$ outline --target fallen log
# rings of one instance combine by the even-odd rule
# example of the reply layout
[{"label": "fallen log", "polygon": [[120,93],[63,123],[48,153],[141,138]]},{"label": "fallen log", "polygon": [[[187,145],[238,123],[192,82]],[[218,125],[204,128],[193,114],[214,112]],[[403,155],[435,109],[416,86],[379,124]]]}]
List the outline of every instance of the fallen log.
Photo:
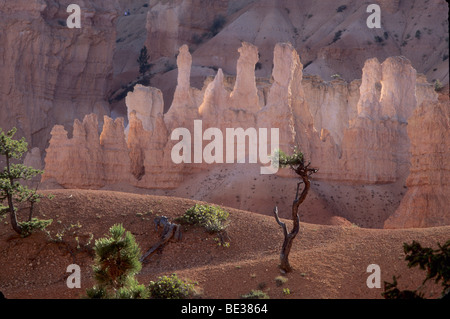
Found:
[{"label": "fallen log", "polygon": [[163,230],[160,237],[160,241],[159,241],[148,250],[140,259],[141,263],[147,258],[152,255],[157,251],[162,251],[163,248],[172,238],[177,241],[181,241],[182,237],[181,229],[181,225],[169,222],[168,218],[164,216],[154,218],[155,226],[156,231],[162,226]]}]

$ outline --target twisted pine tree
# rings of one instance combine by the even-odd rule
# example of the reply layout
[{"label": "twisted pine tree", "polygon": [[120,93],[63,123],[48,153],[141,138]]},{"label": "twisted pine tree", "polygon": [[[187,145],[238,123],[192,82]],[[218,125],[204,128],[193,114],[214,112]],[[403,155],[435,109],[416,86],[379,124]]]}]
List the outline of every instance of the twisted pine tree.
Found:
[{"label": "twisted pine tree", "polygon": [[[286,224],[279,219],[277,206],[274,210],[275,219],[281,227],[283,229],[284,239],[280,255],[280,268],[286,272],[291,272],[292,268],[289,263],[288,259],[292,244],[299,231],[299,218],[298,211],[300,204],[304,202],[310,188],[310,182],[309,178],[311,174],[316,173],[318,170],[314,168],[310,168],[310,163],[305,164],[303,153],[296,148],[295,147],[293,155],[288,156],[281,150],[277,151],[275,155],[275,163],[278,163],[279,167],[290,167],[301,179],[297,185],[296,195],[292,205],[292,211],[293,229],[289,233]],[[302,191],[299,195],[300,185],[305,184]]]},{"label": "twisted pine tree", "polygon": [[93,268],[94,272],[94,278],[97,283],[94,287],[87,289],[86,293],[88,298],[96,298],[109,299],[113,298],[130,299],[139,299],[148,298],[148,292],[145,286],[139,284],[134,275],[140,272],[142,266],[139,260],[141,254],[140,249],[133,236],[129,231],[125,231],[124,227],[120,224],[116,224],[109,229],[109,236],[96,240],[94,249],[96,256]]}]

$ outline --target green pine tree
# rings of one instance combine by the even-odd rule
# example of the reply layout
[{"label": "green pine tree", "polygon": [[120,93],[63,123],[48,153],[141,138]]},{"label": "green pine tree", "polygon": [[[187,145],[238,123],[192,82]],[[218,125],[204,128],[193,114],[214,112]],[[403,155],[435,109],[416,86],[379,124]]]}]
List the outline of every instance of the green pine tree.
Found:
[{"label": "green pine tree", "polygon": [[[28,145],[24,137],[18,140],[13,138],[17,130],[16,127],[5,133],[0,128],[0,155],[5,157],[6,163],[6,167],[0,173],[0,217],[9,213],[11,225],[14,231],[24,237],[29,236],[35,229],[42,229],[50,224],[53,220],[42,220],[32,217],[34,204],[40,200],[43,196],[36,193],[36,190],[31,189],[19,182],[22,180],[30,180],[35,176],[44,172],[21,164],[11,163],[15,160],[19,160],[27,150]],[[17,204],[29,201],[30,205],[28,220],[22,222],[18,221],[17,214]],[[6,199],[7,206],[2,205]]]},{"label": "green pine tree", "polygon": [[439,249],[435,249],[428,247],[422,247],[420,243],[414,241],[410,244],[404,243],[403,245],[404,251],[406,255],[405,260],[408,261],[408,267],[411,268],[418,266],[421,270],[426,270],[426,276],[418,290],[411,291],[409,290],[401,290],[397,288],[397,277],[393,275],[393,283],[385,282],[384,293],[381,294],[387,299],[408,299],[425,298],[424,294],[419,290],[428,280],[433,280],[437,283],[441,282],[443,288],[441,298],[450,298],[450,239],[444,245],[438,244]]},{"label": "green pine tree", "polygon": [[134,236],[120,224],[116,224],[109,229],[109,236],[96,240],[94,249],[95,253],[95,263],[93,267],[96,284],[93,288],[87,289],[86,293],[89,298],[119,298],[136,299],[148,297],[148,292],[144,285],[140,285],[134,276],[141,270],[143,264],[139,261],[141,253],[139,246],[136,242]]},{"label": "green pine tree", "polygon": [[145,45],[141,50],[138,58],[137,61],[139,64],[139,72],[143,77],[150,68],[151,66],[152,65],[148,63],[149,56],[148,53],[147,48]]}]

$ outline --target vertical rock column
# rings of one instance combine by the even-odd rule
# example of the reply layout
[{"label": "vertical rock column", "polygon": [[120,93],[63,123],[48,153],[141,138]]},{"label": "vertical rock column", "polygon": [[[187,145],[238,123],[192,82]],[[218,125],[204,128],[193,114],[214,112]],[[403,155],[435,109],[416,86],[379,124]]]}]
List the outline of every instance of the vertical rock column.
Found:
[{"label": "vertical rock column", "polygon": [[105,178],[105,184],[109,185],[117,183],[123,183],[130,184],[132,180],[130,158],[124,132],[124,118],[119,118],[114,120],[107,116],[104,116],[103,130],[100,136],[100,144],[102,148],[103,167]]},{"label": "vertical rock column", "polygon": [[[173,164],[170,160],[170,158],[166,158],[165,147],[169,139],[167,129],[163,117],[163,108],[164,104],[162,92],[155,88],[138,85],[127,96],[126,101],[129,117],[127,144],[129,148],[131,171],[135,178],[133,184],[139,187],[150,188],[162,188],[171,187],[177,183],[172,184],[172,173]],[[180,174],[176,168],[174,174]]]},{"label": "vertical rock column", "polygon": [[193,125],[193,120],[198,118],[198,105],[196,105],[194,89],[190,87],[190,78],[192,62],[192,57],[186,44],[180,47],[177,59],[178,72],[177,83],[171,107],[165,115],[164,120],[169,131],[171,131],[175,128],[180,127],[189,127],[189,125]]},{"label": "vertical rock column", "polygon": [[[257,128],[267,128],[269,139],[271,128],[279,128],[279,148],[287,154],[291,153],[295,144],[295,135],[294,118],[292,108],[292,95],[296,81],[296,76],[298,76],[298,69],[302,67],[297,53],[290,43],[277,44],[274,50],[274,66],[272,74],[273,79],[273,83],[270,89],[266,105],[257,114]],[[274,148],[272,141],[268,142],[268,153],[274,154],[270,151]],[[289,170],[281,170],[278,174],[286,175],[291,175]]]},{"label": "vertical rock column", "polygon": [[62,185],[63,185],[64,181],[64,175],[70,172],[67,168],[62,169],[62,163],[68,163],[69,158],[70,154],[70,148],[68,136],[68,132],[65,130],[63,125],[55,125],[52,129],[51,133],[51,137],[49,142],[49,146],[46,150],[45,164],[45,168],[44,173],[41,180],[43,182],[52,180]]},{"label": "vertical rock column", "polygon": [[237,72],[235,85],[231,95],[232,107],[236,109],[243,109],[248,112],[256,113],[260,108],[258,104],[259,100],[256,86],[255,73],[255,66],[258,61],[258,47],[244,41],[238,51],[240,55],[237,64],[236,72]]},{"label": "vertical rock column", "polygon": [[407,131],[411,142],[411,163],[410,174],[406,181],[407,191],[395,213],[385,221],[384,228],[393,228],[431,227],[435,226],[450,225],[450,207],[447,202],[450,197],[450,110],[449,102],[426,101],[414,111],[413,115],[409,120]]},{"label": "vertical rock column", "polygon": [[219,69],[213,81],[208,84],[206,88],[203,100],[199,107],[199,113],[201,117],[204,121],[207,126],[214,127],[218,127],[222,122],[223,116],[227,113],[230,102],[229,98],[230,96],[224,85],[224,77],[222,69]]},{"label": "vertical rock column", "polygon": [[343,155],[341,161],[342,179],[364,183],[388,183],[395,182],[404,172],[407,163],[409,143],[406,133],[406,122],[416,105],[415,95],[416,73],[407,59],[400,57],[387,58],[381,65],[376,58],[368,60],[363,69],[363,75],[360,90],[360,99],[357,106],[358,116],[350,121],[349,128],[345,130],[342,145]]},{"label": "vertical rock column", "polygon": [[104,162],[102,149],[100,143],[98,131],[98,122],[96,114],[91,114],[84,117],[83,122],[76,119],[73,125],[73,137],[69,139],[63,126],[57,125],[52,129],[51,135],[50,144],[46,151],[47,153],[45,160],[45,171],[41,181],[53,179],[63,187],[68,188],[97,189],[105,186]]}]

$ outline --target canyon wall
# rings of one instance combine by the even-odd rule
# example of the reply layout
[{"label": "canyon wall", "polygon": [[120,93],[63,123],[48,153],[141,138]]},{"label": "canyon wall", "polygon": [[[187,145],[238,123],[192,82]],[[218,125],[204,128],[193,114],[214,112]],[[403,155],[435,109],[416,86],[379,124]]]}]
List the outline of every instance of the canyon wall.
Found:
[{"label": "canyon wall", "polygon": [[385,228],[404,228],[437,226],[450,224],[450,208],[448,201],[450,193],[450,110],[448,101],[425,101],[417,108],[409,119],[407,131],[411,142],[410,174],[406,181],[407,191],[397,211],[385,223]]},{"label": "canyon wall", "polygon": [[[368,58],[377,57],[381,62],[390,56],[405,56],[410,60],[413,67],[421,73],[425,74],[429,82],[439,79],[442,83],[448,83],[448,4],[443,0],[417,2],[378,0],[370,3],[346,0],[337,2],[333,0],[310,1],[285,0],[281,1],[265,0],[227,0],[213,1],[191,0],[174,0],[170,1],[150,0],[148,4],[146,45],[150,49],[151,61],[157,63],[164,58],[174,58],[182,44],[188,44],[191,49],[194,66],[221,68],[225,74],[234,74],[236,67],[236,62],[239,55],[237,51],[242,41],[251,43],[258,47],[260,56],[257,72],[258,76],[269,77],[272,71],[273,47],[280,42],[290,42],[300,55],[305,66],[305,73],[328,79],[335,74],[339,74],[348,81],[361,78],[363,65]],[[381,28],[368,29],[366,22],[368,17],[367,8],[369,4],[379,4],[382,18]]]},{"label": "canyon wall", "polygon": [[65,11],[72,1],[30,0],[20,1],[0,1],[0,30],[0,72],[2,76],[0,80],[0,127],[6,130],[15,125],[18,129],[18,136],[24,136],[32,147],[39,147],[42,152],[45,148],[53,126],[57,123],[71,129],[74,118],[81,118],[85,115],[95,112],[103,121],[103,115],[109,114],[109,106],[106,100],[109,85],[112,75],[112,62],[116,37],[115,22],[117,11],[115,1],[77,1],[81,9],[81,29],[69,29],[66,25],[66,20],[70,14]]},{"label": "canyon wall", "polygon": [[[99,188],[118,183],[146,189],[175,189],[188,177],[201,172],[208,172],[215,164],[206,163],[192,155],[187,162],[177,164],[173,162],[172,153],[181,136],[170,136],[175,128],[182,128],[191,133],[191,139],[182,144],[195,153],[195,120],[202,120],[201,135],[207,128],[217,128],[225,133],[227,128],[279,128],[279,144],[281,149],[288,153],[297,145],[318,170],[314,180],[346,182],[355,185],[394,184],[409,174],[409,164],[423,143],[417,142],[421,125],[431,128],[430,116],[417,115],[424,113],[423,109],[436,103],[437,95],[429,84],[418,74],[405,57],[390,57],[381,63],[375,58],[367,60],[362,71],[363,78],[349,83],[339,79],[329,82],[323,81],[319,77],[303,76],[303,66],[295,49],[288,42],[275,45],[272,78],[264,80],[255,77],[255,66],[258,60],[258,47],[244,42],[239,50],[236,78],[225,77],[220,68],[215,77],[207,80],[201,90],[191,87],[190,74],[192,59],[187,46],[180,46],[178,58],[178,83],[174,100],[169,111],[163,115],[164,103],[161,90],[138,85],[127,95],[128,125],[125,129],[123,119],[119,118],[114,121],[105,115],[102,133],[97,133],[98,121],[96,114],[87,115],[82,122],[75,119],[73,137],[69,138],[66,130],[59,124],[54,127],[47,152],[43,182],[52,181],[65,187],[88,188]],[[433,171],[430,185],[444,185],[443,178],[436,178],[436,172],[449,172],[443,161],[449,157],[448,146],[439,148],[427,148],[430,161],[439,163]],[[430,139],[448,129],[448,102],[437,108],[442,113],[447,106],[447,118],[422,137]],[[409,188],[405,201],[417,187],[416,176],[421,169],[412,162],[412,170],[407,184]],[[442,208],[441,198],[423,195],[420,205],[433,205]],[[399,208],[397,215],[402,216],[415,205],[410,199]],[[398,222],[398,218],[386,223],[386,227],[406,227],[413,224]],[[290,170],[279,170],[277,176],[292,177]],[[222,158],[215,157],[217,163],[224,163],[226,154],[222,154]],[[424,221],[417,224],[422,227],[429,226],[431,221]],[[248,160],[251,152],[246,148],[246,158],[234,160]],[[214,146],[224,146],[226,139],[222,135],[222,141]],[[446,137],[433,142],[436,147]],[[274,141],[268,140],[268,153]],[[410,154],[410,138],[412,142],[412,158]],[[439,223],[448,223],[443,219],[437,219]],[[412,127],[407,130],[410,117]],[[231,170],[239,164],[231,164]]]}]

